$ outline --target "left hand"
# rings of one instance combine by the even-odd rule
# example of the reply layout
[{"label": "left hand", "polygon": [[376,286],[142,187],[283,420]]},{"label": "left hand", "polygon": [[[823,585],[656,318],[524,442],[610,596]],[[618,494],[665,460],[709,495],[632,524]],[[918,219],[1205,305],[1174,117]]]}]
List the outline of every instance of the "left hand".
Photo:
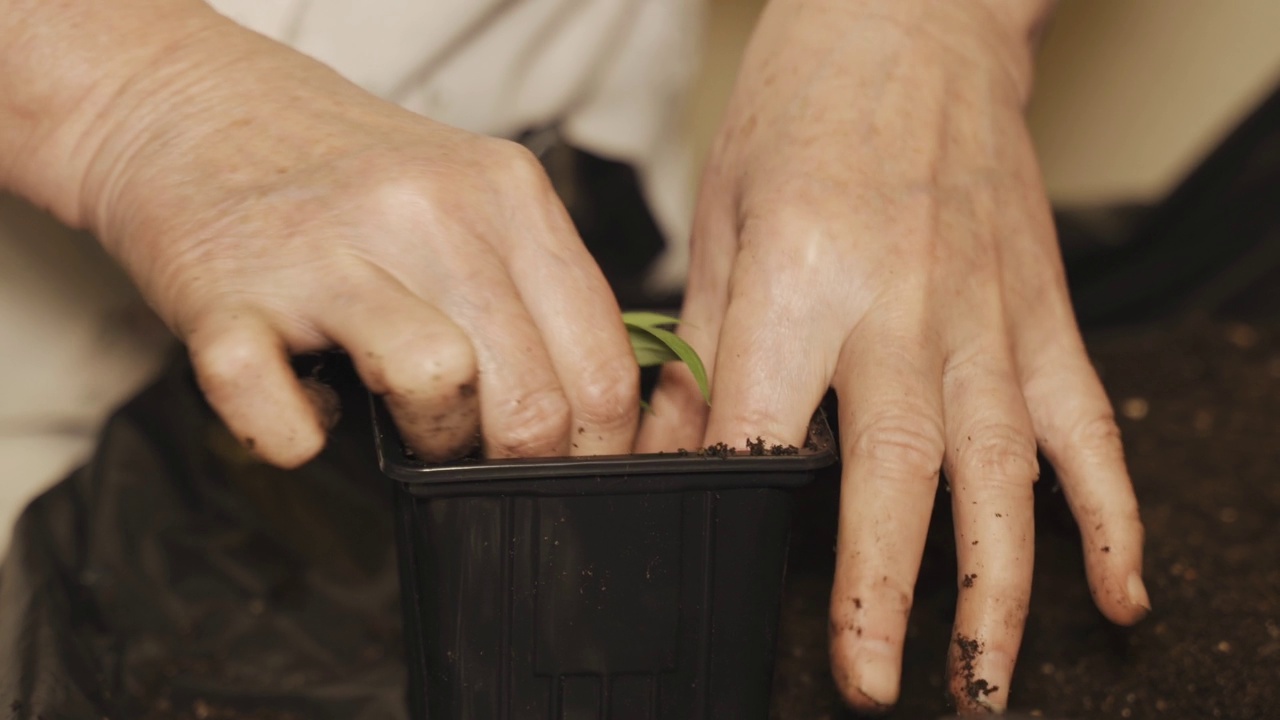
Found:
[{"label": "left hand", "polygon": [[973,0],[961,3],[902,0],[772,0],[750,45],[700,191],[682,333],[711,368],[713,395],[709,412],[684,367],[668,366],[640,435],[641,451],[762,437],[771,442],[800,444],[812,412],[829,386],[839,395],[844,460],[837,565],[830,612],[832,665],[837,684],[850,704],[865,710],[886,709],[897,701],[903,639],[941,467],[951,481],[960,592],[951,650],[950,688],[962,711],[1003,709],[1029,605],[1033,559],[1033,498],[1038,446],[1054,464],[1082,531],[1091,588],[1098,606],[1113,622],[1136,623],[1150,608],[1141,579],[1142,529],[1109,402],[1088,360],[1074,320],[1046,196],[1022,113],[1031,83],[1031,34],[1049,5],[1038,0]]}]

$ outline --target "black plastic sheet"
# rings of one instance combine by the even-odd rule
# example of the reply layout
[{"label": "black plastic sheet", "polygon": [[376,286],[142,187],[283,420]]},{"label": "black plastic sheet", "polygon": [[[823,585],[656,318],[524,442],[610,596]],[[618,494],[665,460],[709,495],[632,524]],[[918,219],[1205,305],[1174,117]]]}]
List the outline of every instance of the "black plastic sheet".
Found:
[{"label": "black plastic sheet", "polygon": [[167,373],[109,420],[94,457],[84,468],[34,501],[17,524],[10,554],[0,574],[0,717],[29,718],[335,718],[368,720],[406,718],[398,589],[388,483],[375,468],[365,402],[357,385],[338,381],[348,411],[323,456],[298,471],[283,472],[255,462],[241,450],[203,401],[185,364],[177,361]]}]

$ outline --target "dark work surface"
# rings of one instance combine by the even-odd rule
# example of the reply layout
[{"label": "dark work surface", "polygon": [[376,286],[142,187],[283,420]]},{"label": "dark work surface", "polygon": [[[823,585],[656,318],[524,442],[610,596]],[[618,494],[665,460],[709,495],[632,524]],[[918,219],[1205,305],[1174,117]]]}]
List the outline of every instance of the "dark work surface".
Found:
[{"label": "dark work surface", "polygon": [[[1210,324],[1094,338],[1091,350],[1117,406],[1147,531],[1146,578],[1155,612],[1134,629],[1112,628],[1090,603],[1077,532],[1051,474],[1046,472],[1037,489],[1037,564],[1031,615],[1012,693],[1011,709],[1062,718],[1280,718],[1280,327]],[[775,717],[793,720],[843,717],[827,673],[825,611],[830,584],[834,518],[828,510],[835,485],[828,481],[801,499],[809,514],[794,543],[776,682]],[[944,494],[939,499],[910,625],[902,702],[892,718],[934,718],[946,712],[942,674],[956,592],[954,549]]]}]

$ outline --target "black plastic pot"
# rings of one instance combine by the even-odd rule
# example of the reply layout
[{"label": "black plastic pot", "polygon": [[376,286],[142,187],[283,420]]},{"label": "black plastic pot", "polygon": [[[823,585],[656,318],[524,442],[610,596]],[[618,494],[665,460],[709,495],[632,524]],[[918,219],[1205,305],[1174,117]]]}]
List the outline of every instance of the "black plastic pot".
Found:
[{"label": "black plastic pot", "polygon": [[790,489],[809,482],[815,470],[835,462],[835,444],[824,416],[816,415],[806,447],[794,455],[715,457],[681,454],[463,462],[431,466],[409,458],[380,402],[374,402],[375,430],[381,467],[397,484],[397,527],[412,714],[418,720],[615,720],[767,719],[778,616],[792,514]]}]

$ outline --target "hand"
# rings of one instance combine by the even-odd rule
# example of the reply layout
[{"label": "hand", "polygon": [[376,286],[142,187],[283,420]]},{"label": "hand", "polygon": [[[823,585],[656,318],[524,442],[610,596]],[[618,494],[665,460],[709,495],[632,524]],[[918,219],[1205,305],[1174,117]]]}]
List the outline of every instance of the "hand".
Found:
[{"label": "hand", "polygon": [[383,395],[410,445],[428,460],[460,455],[482,439],[486,453],[497,456],[617,453],[630,451],[638,415],[638,372],[611,291],[580,240],[536,159],[517,145],[449,128],[376,100],[319,64],[212,15],[203,26],[119,95],[84,181],[85,222],[120,260],[169,326],[188,344],[201,388],[237,437],[266,461],[296,467],[321,449],[327,428],[287,364],[288,355],[338,346],[347,350],[368,388]]},{"label": "hand", "polygon": [[1055,466],[1082,532],[1090,584],[1098,607],[1115,623],[1136,623],[1150,607],[1141,579],[1142,528],[1108,401],[1085,353],[1071,309],[1046,197],[1022,114],[1031,79],[1029,28],[1011,18],[1040,3],[1010,3],[1001,16],[992,3],[772,1],[752,41],[701,188],[682,332],[712,367],[713,399],[708,413],[683,367],[667,368],[641,431],[642,450],[720,441],[740,445],[748,437],[799,444],[808,419],[829,386],[838,393],[844,459],[836,572],[830,609],[831,657],[835,681],[850,704],[865,710],[885,709],[898,698],[902,646],[940,469],[949,477],[958,553],[959,599],[950,656],[950,689],[964,711],[1004,708],[1028,607],[1033,563],[1033,485],[1037,477],[1037,445]]}]

